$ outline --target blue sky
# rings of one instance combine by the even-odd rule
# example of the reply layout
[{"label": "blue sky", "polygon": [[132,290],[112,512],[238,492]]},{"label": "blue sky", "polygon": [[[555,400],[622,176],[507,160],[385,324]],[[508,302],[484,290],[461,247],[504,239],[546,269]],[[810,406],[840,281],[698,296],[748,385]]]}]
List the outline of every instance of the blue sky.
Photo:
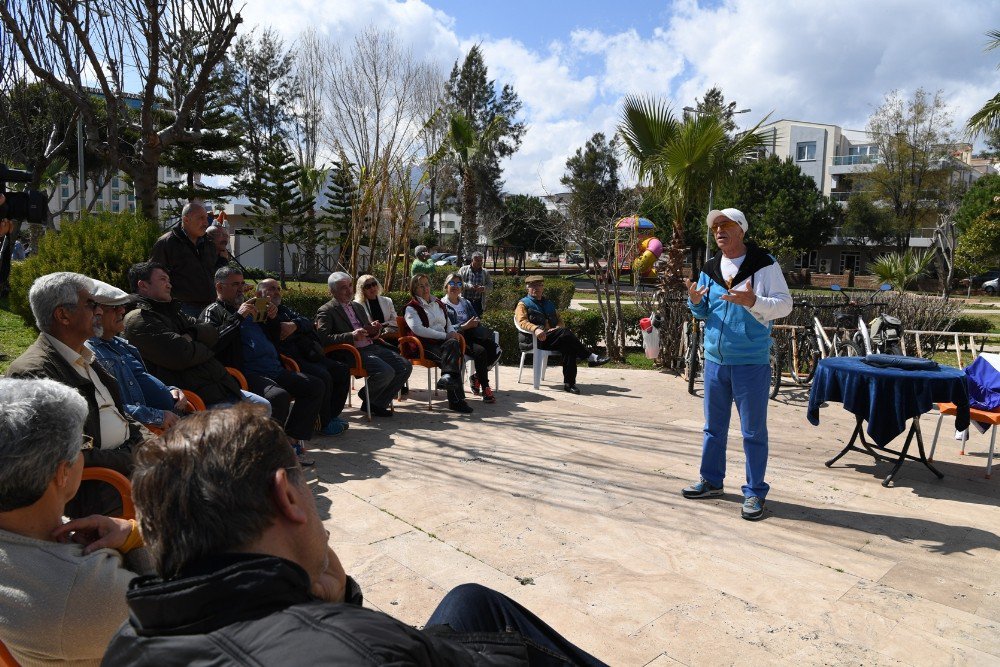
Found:
[{"label": "blue sky", "polygon": [[942,92],[959,129],[976,109],[1000,89],[1000,52],[983,53],[987,30],[1000,28],[996,3],[990,0],[846,0],[833,3],[810,0],[623,1],[477,0],[284,0],[278,12],[271,0],[245,0],[245,26],[270,25],[292,43],[307,26],[342,44],[370,25],[395,32],[400,43],[410,48],[416,57],[434,62],[444,76],[473,44],[481,44],[492,79],[513,85],[524,103],[523,117],[529,128],[520,151],[504,165],[509,192],[540,194],[559,191],[565,160],[595,132],[614,133],[622,97],[630,93],[662,96],[677,108],[690,104],[713,84],[721,87],[727,98],[753,110],[740,119],[752,124],[771,111],[772,119],[787,118],[835,124],[861,130],[873,109],[895,88],[906,97],[919,87]]}]

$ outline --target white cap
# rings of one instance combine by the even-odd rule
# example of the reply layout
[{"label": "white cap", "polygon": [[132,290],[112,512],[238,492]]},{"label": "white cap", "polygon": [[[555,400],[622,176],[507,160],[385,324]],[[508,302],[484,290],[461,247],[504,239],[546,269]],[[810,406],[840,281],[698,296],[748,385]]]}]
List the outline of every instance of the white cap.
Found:
[{"label": "white cap", "polygon": [[727,208],[720,210],[711,210],[706,219],[708,227],[711,227],[717,218],[724,217],[736,223],[740,226],[745,234],[748,230],[749,226],[745,216],[741,211],[735,208]]},{"label": "white cap", "polygon": [[93,280],[94,286],[91,294],[91,298],[100,305],[109,306],[115,306],[124,305],[130,303],[134,300],[134,296],[112,285],[95,279]]}]

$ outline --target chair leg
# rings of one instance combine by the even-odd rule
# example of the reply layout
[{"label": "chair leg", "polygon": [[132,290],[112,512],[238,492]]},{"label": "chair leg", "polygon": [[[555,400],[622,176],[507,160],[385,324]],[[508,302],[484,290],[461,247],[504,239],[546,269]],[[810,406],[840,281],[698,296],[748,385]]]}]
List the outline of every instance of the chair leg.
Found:
[{"label": "chair leg", "polygon": [[989,454],[988,455],[988,461],[987,465],[986,478],[991,479],[992,462],[993,464],[995,442],[997,429],[997,425],[993,425],[992,431]]},{"label": "chair leg", "polygon": [[542,360],[541,368],[542,366],[541,375],[541,380],[544,381],[548,366],[549,354],[542,354]]},{"label": "chair leg", "polygon": [[533,364],[532,368],[533,372],[533,388],[537,391],[540,387],[540,383],[543,372],[542,364],[544,363],[544,356],[536,354],[533,357]]},{"label": "chair leg", "polygon": [[519,373],[517,381],[520,384],[526,357],[528,353],[522,351],[520,360]]},{"label": "chair leg", "polygon": [[[431,369],[429,366],[427,369],[428,395],[428,410],[432,410],[432,391]],[[436,395],[436,387],[433,391]]]},{"label": "chair leg", "polygon": [[969,431],[967,428],[962,435],[962,447],[960,455],[965,455],[966,444],[968,440],[969,436]]},{"label": "chair leg", "polygon": [[939,414],[939,418],[937,422],[928,460],[933,461],[934,455],[939,434],[944,414]]},{"label": "chair leg", "polygon": [[370,396],[368,396],[367,381],[366,377],[364,388],[366,396],[369,400],[365,402],[365,406],[367,411],[367,417],[369,422],[372,422],[371,403]]}]

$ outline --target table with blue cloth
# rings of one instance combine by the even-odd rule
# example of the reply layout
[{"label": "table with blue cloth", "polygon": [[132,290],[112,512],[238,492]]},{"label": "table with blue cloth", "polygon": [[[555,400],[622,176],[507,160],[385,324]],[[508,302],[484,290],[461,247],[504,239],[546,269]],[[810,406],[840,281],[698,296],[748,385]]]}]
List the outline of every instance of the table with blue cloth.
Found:
[{"label": "table with blue cloth", "polygon": [[[888,487],[906,459],[921,462],[939,478],[944,477],[926,458],[918,417],[934,408],[934,403],[947,402],[957,405],[956,428],[961,431],[969,426],[969,400],[964,371],[943,365],[926,371],[868,365],[862,357],[834,357],[820,360],[811,388],[807,418],[812,425],[819,425],[819,407],[826,402],[841,402],[846,410],[854,414],[857,421],[855,429],[846,447],[825,465],[829,467],[851,450],[871,455],[877,460],[895,461],[895,465],[882,484]],[[903,448],[897,451],[887,447],[890,442],[905,431],[907,420],[912,420]],[[914,436],[917,442],[919,456],[908,454]],[[863,421],[868,421],[867,432],[874,442],[865,440]],[[854,445],[860,440],[862,447]]]}]

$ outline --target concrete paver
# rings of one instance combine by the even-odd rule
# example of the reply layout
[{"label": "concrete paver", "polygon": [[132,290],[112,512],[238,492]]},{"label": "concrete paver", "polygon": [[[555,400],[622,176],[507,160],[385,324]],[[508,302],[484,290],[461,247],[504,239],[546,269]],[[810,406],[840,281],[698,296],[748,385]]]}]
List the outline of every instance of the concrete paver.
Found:
[{"label": "concrete paver", "polygon": [[[852,452],[829,470],[822,463],[841,449],[855,422],[837,403],[822,409],[818,428],[805,422],[806,388],[786,388],[770,406],[770,492],[765,520],[753,524],[738,517],[744,464],[736,414],[731,431],[726,497],[692,502],[679,496],[680,488],[698,477],[703,404],[676,375],[649,371],[580,369],[581,396],[563,393],[556,368],[538,392],[516,381],[516,368],[504,368],[495,406],[471,399],[475,412],[470,418],[447,412],[442,395],[428,412],[424,390],[411,389],[411,400],[396,404],[396,416],[369,423],[354,408],[344,412],[353,424],[344,437],[316,439],[316,495],[335,549],[364,590],[367,604],[414,625],[423,624],[447,590],[470,580],[515,597],[576,643],[613,665],[822,664],[998,664],[1000,655],[1000,480],[984,480],[987,437],[974,433],[963,458],[943,426],[935,463],[947,477],[940,481],[916,463],[905,464],[893,489],[879,485],[889,466]],[[924,418],[924,433],[930,432],[936,415]]]}]

